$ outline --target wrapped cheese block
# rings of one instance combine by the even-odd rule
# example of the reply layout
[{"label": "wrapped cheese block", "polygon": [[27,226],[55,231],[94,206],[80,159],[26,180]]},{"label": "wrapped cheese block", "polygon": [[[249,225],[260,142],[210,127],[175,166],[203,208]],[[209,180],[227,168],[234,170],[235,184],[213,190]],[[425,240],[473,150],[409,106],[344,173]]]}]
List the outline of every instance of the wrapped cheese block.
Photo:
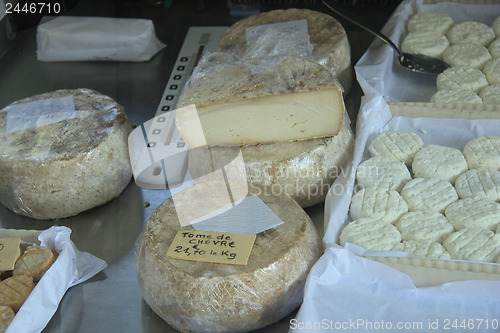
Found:
[{"label": "wrapped cheese block", "polygon": [[105,203],[119,195],[130,181],[132,173],[128,153],[127,139],[130,132],[130,126],[122,107],[109,97],[88,89],[60,90],[38,95],[15,102],[0,111],[0,203],[16,213],[38,219],[53,219],[71,216]]},{"label": "wrapped cheese block", "polygon": [[[275,195],[266,187],[250,184],[248,194],[257,196],[285,223],[257,234],[255,241],[246,265],[234,265],[223,263],[211,263],[168,258],[166,254],[178,230],[193,231],[193,226],[189,225],[182,227],[176,212],[175,199],[170,198],[160,205],[151,215],[139,240],[137,259],[138,280],[145,301],[157,314],[177,330],[184,332],[246,332],[263,327],[278,321],[287,315],[301,304],[304,284],[309,270],[322,253],[323,246],[310,219],[297,203],[285,194]],[[197,204],[215,202],[224,193],[210,190],[210,182],[197,185],[181,192],[184,198],[191,191]],[[200,186],[207,186],[205,190],[200,190]]]},{"label": "wrapped cheese block", "polygon": [[[209,129],[213,128],[212,135],[206,138],[209,144],[235,139],[231,145],[212,146],[209,150],[191,151],[189,165],[193,178],[209,173],[222,166],[241,149],[249,182],[279,187],[292,197],[304,208],[323,201],[330,186],[345,166],[353,151],[354,140],[349,121],[336,80],[325,68],[317,64],[303,59],[287,58],[281,63],[265,72],[254,74],[245,66],[222,65],[214,74],[205,75],[195,72],[193,80],[186,87],[180,99],[179,106],[195,104],[199,114],[205,136]],[[247,108],[234,113],[234,119],[226,122],[225,116],[218,116],[213,109],[205,110],[204,105],[219,106],[234,112],[234,102],[244,103]],[[315,122],[330,122],[322,136],[314,122],[313,116],[319,116]],[[189,144],[191,132],[177,122],[180,132]],[[241,135],[230,137],[221,132],[232,134],[237,122],[242,126]],[[264,104],[268,109],[259,119],[252,113],[261,110]],[[263,128],[274,119],[282,120],[268,129]],[[270,136],[282,135],[274,141]],[[293,103],[297,107],[291,112]],[[300,136],[310,134],[305,138]]]},{"label": "wrapped cheese block", "polygon": [[352,72],[350,54],[350,47],[346,33],[343,27],[336,19],[329,15],[315,11],[304,9],[288,9],[284,10],[275,10],[254,15],[239,21],[229,28],[220,40],[219,46],[222,51],[226,51],[234,49],[246,50],[247,43],[245,30],[250,27],[275,23],[307,19],[307,27],[313,49],[312,54],[314,61],[327,68],[339,81],[342,85],[346,94],[349,91],[352,83]]}]

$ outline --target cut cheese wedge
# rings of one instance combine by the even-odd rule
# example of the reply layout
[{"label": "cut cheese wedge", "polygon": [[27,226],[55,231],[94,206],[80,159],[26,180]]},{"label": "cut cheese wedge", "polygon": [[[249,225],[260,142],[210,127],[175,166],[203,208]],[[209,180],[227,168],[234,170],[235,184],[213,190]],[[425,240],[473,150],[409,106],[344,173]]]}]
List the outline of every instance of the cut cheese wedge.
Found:
[{"label": "cut cheese wedge", "polygon": [[[329,88],[258,97],[247,99],[242,99],[228,103],[215,104],[197,107],[199,120],[194,115],[181,111],[177,113],[176,124],[182,137],[192,147],[198,147],[207,145],[250,145],[294,141],[334,136],[338,134],[342,125],[344,114],[344,106],[341,89],[336,86]],[[197,122],[199,121],[204,135],[200,135],[200,127]]]}]

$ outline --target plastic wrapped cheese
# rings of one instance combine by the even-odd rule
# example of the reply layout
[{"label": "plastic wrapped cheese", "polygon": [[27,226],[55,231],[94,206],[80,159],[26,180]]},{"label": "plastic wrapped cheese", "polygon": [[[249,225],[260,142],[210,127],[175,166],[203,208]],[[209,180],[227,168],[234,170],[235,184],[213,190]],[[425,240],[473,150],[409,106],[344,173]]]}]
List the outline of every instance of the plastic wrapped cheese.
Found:
[{"label": "plastic wrapped cheese", "polygon": [[[222,263],[210,263],[167,258],[166,253],[174,237],[178,230],[194,230],[191,225],[181,227],[176,213],[175,198],[166,200],[151,215],[138,242],[137,253],[137,268],[138,280],[145,301],[155,312],[177,330],[184,332],[246,332],[263,327],[278,321],[300,305],[306,276],[314,263],[323,252],[323,245],[309,217],[293,199],[283,193],[275,195],[266,187],[249,184],[249,195],[257,195],[284,223],[276,227],[257,234],[247,265],[233,265]],[[193,191],[193,202],[200,204],[218,201],[218,196],[224,195],[218,191],[212,191],[209,182],[196,185],[181,192],[183,197]]]},{"label": "plastic wrapped cheese", "polygon": [[30,97],[11,104],[0,111],[0,203],[16,213],[38,219],[53,219],[71,216],[105,203],[119,195],[130,181],[132,173],[128,155],[127,138],[130,131],[129,123],[122,106],[109,97],[88,89],[59,90]]}]

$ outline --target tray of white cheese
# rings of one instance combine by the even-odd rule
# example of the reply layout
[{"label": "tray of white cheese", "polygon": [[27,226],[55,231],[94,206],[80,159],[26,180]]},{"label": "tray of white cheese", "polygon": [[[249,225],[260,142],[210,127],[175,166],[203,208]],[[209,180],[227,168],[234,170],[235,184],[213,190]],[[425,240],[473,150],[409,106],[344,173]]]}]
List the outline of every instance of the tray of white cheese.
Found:
[{"label": "tray of white cheese", "polygon": [[439,117],[498,118],[500,94],[499,78],[500,70],[499,50],[500,40],[500,6],[486,2],[437,2],[418,0],[404,2],[397,8],[382,30],[387,35],[399,46],[402,52],[425,55],[445,61],[450,67],[440,73],[432,74],[411,72],[398,65],[391,48],[375,41],[356,65],[357,78],[365,91],[369,87],[383,96],[391,104],[395,106],[390,108],[395,115]]}]

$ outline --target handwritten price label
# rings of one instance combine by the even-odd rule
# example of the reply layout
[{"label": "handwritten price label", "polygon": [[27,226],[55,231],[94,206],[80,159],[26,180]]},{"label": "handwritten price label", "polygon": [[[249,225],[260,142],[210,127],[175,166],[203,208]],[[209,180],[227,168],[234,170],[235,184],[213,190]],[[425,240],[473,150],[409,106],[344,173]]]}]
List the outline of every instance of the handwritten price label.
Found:
[{"label": "handwritten price label", "polygon": [[0,271],[8,271],[13,269],[16,262],[20,255],[20,238],[0,238]]},{"label": "handwritten price label", "polygon": [[239,265],[246,265],[256,238],[256,234],[236,234],[191,230],[179,230],[166,253],[168,258],[205,262],[219,263]]}]

